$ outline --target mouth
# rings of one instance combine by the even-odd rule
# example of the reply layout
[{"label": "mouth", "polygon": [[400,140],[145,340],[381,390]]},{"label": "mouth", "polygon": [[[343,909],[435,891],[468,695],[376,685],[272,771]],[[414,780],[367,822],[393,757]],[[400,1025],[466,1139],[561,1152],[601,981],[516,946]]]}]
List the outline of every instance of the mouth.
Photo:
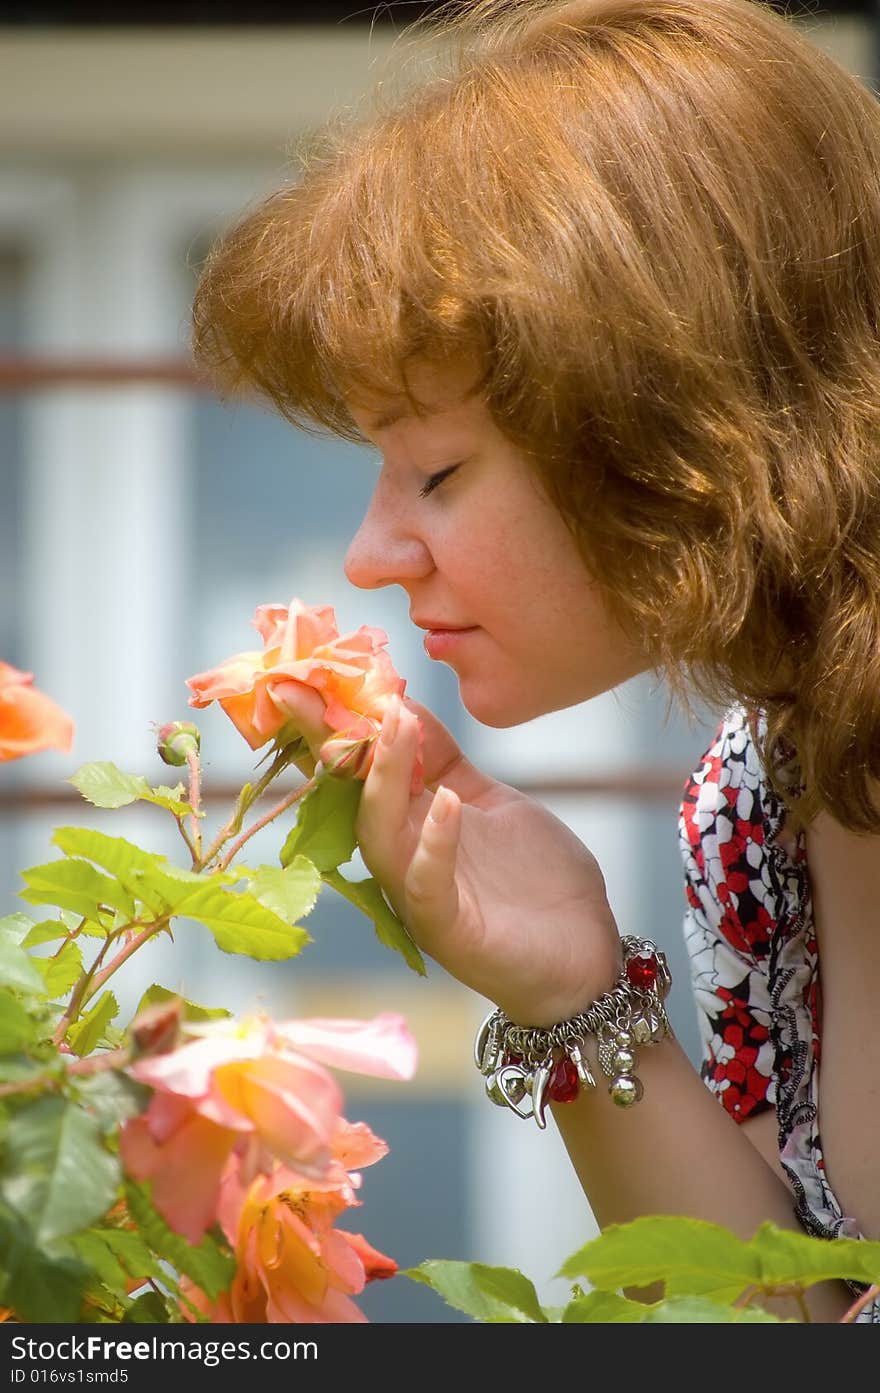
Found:
[{"label": "mouth", "polygon": [[435,660],[440,660],[448,657],[467,641],[470,636],[478,632],[478,626],[451,628],[438,626],[429,629],[423,642],[423,646],[428,656]]}]

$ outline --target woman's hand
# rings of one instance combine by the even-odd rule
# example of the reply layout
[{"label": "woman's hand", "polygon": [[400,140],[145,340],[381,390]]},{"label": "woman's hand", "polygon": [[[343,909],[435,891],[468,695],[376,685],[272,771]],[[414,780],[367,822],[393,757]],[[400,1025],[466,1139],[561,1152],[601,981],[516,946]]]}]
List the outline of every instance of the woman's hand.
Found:
[{"label": "woman's hand", "polygon": [[[386,713],[369,774],[365,780],[356,829],[361,855],[419,946],[457,978],[501,1007],[521,1024],[550,1025],[580,1011],[613,985],[620,970],[619,936],[606,896],[604,878],[594,857],[565,825],[530,798],[480,772],[466,759],[448,731],[428,709],[412,701],[395,699]],[[412,797],[411,783],[420,719],[424,736],[425,789]]]}]

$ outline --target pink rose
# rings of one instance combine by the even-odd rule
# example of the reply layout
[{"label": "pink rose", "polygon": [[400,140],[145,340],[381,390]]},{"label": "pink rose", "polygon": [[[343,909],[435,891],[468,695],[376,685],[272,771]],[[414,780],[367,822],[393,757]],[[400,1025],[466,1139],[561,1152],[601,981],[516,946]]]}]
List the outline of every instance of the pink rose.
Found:
[{"label": "pink rose", "polygon": [[260,1019],[239,1025],[225,1021],[187,1028],[196,1038],[167,1053],[144,1056],[128,1067],[131,1076],[155,1090],[145,1113],[125,1123],[119,1138],[124,1168],[138,1180],[151,1179],[153,1203],[172,1228],[196,1243],[216,1219],[222,1177],[232,1156],[238,1157],[247,1181],[271,1171],[278,1161],[317,1184],[332,1173],[335,1152],[346,1125],[341,1115],[342,1094],[321,1061],[346,1069],[385,1077],[410,1078],[415,1066],[415,1044],[401,1016],[387,1014],[370,1021],[303,1020],[279,1025]]}]

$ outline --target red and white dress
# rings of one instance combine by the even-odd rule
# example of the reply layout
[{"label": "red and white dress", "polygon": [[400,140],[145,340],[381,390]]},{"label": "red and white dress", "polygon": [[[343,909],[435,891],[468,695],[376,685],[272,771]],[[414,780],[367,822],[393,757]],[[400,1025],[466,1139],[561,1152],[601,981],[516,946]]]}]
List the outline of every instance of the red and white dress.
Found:
[{"label": "red and white dress", "polygon": [[[721,723],[713,743],[687,784],[679,816],[680,843],[685,869],[687,905],[685,929],[703,1049],[702,1078],[736,1122],[775,1106],[778,1120],[780,1159],[793,1190],[795,1215],[808,1233],[826,1238],[861,1237],[856,1222],[844,1214],[827,1181],[818,1124],[818,1093],[821,1051],[821,1000],[818,954],[803,832],[791,856],[776,840],[786,809],[765,777],[747,712],[734,708]],[[880,1323],[880,1300],[858,1316],[859,1321]],[[756,715],[754,731],[763,737],[762,716]]]}]

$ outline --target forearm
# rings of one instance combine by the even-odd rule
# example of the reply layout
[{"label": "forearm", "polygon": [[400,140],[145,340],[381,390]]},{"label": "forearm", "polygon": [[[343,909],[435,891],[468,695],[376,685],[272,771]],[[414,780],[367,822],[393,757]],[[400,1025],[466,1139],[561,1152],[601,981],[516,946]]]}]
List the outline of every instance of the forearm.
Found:
[{"label": "forearm", "polygon": [[[648,1214],[683,1215],[722,1224],[743,1238],[750,1238],[762,1222],[770,1220],[781,1228],[799,1230],[792,1194],[703,1084],[678,1042],[672,1037],[639,1051],[638,1074],[644,1085],[644,1098],[626,1111],[614,1105],[598,1073],[598,1088],[581,1090],[574,1102],[552,1104],[553,1116],[600,1229]],[[838,1321],[853,1300],[843,1283],[823,1283],[807,1293],[807,1305],[812,1321]],[[786,1298],[765,1301],[766,1308],[779,1316],[803,1318],[799,1306]]]}]

